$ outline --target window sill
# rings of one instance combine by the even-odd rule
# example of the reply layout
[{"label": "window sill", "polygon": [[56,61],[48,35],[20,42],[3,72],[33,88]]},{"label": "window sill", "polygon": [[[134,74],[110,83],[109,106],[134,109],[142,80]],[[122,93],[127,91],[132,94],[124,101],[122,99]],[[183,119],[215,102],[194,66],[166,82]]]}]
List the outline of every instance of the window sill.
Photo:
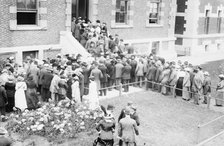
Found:
[{"label": "window sill", "polygon": [[163,25],[159,24],[147,24],[146,27],[149,28],[156,28],[163,27]]},{"label": "window sill", "polygon": [[18,25],[14,28],[9,29],[12,30],[25,31],[29,31],[42,30],[47,30],[47,28],[46,27],[42,27],[37,25]]},{"label": "window sill", "polygon": [[116,28],[118,29],[121,28],[128,28],[126,29],[131,28],[133,28],[133,25],[123,24],[116,24],[113,26],[110,27],[113,28],[117,29]]}]

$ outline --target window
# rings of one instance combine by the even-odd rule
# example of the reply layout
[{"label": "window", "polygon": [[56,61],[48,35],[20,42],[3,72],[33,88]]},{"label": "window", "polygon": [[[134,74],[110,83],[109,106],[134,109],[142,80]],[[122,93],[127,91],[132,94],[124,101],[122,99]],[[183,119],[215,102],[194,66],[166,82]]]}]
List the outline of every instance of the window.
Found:
[{"label": "window", "polygon": [[128,24],[128,18],[129,20],[128,16],[128,12],[130,9],[130,0],[116,0],[116,10],[115,19],[115,23],[119,23]]},{"label": "window", "polygon": [[150,0],[149,13],[149,24],[159,24],[159,14],[160,10],[161,0]]},{"label": "window", "polygon": [[209,10],[206,10],[205,19],[205,25],[203,26],[205,26],[204,30],[205,34],[208,34],[209,32],[209,19],[210,21],[209,14]]},{"label": "window", "polygon": [[221,15],[222,11],[220,9],[218,12],[217,25],[217,32],[220,33],[221,33],[221,27],[222,19]]},{"label": "window", "polygon": [[17,25],[36,25],[37,23],[37,0],[17,0]]}]

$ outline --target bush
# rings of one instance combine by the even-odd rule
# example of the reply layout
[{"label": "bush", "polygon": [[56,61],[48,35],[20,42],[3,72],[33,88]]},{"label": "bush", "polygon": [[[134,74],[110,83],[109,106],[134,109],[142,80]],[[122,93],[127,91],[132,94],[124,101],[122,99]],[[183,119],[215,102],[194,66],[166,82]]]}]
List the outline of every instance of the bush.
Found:
[{"label": "bush", "polygon": [[58,106],[53,105],[55,104],[47,103],[40,108],[34,111],[30,111],[26,110],[26,111],[19,115],[13,114],[10,115],[8,125],[7,123],[6,129],[11,133],[16,133],[20,135],[22,140],[24,140],[30,136],[35,135],[46,137],[48,141],[52,142],[61,142],[67,140],[71,138],[75,138],[78,133],[82,132],[86,132],[90,131],[94,129],[96,124],[103,116],[103,112],[99,109],[93,111],[88,109],[88,103],[80,104],[76,104],[72,101],[68,100],[64,100],[59,102]]}]

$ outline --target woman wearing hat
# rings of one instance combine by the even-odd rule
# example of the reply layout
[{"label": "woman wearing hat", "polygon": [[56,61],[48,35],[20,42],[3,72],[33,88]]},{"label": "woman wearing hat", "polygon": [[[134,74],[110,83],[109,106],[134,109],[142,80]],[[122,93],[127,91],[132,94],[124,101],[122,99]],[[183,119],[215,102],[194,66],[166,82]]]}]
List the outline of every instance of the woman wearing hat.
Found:
[{"label": "woman wearing hat", "polygon": [[27,86],[25,82],[24,83],[24,78],[22,76],[18,76],[17,79],[16,87],[14,88],[16,88],[15,97],[15,107],[22,111],[24,111],[27,107],[27,103],[25,93],[26,89],[27,91]]},{"label": "woman wearing hat", "polygon": [[224,98],[223,99],[224,91],[224,75],[222,74],[220,74],[219,77],[220,80],[218,84],[216,89],[217,93],[216,100],[216,106],[223,106],[223,102]]}]

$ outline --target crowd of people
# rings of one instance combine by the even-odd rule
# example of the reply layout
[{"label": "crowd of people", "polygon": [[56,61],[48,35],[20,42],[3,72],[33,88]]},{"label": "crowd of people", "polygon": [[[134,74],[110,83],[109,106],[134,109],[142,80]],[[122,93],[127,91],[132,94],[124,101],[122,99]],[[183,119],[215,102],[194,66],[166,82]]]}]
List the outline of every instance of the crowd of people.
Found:
[{"label": "crowd of people", "polygon": [[[83,102],[83,96],[90,95],[91,107],[93,109],[99,106],[99,101],[98,96],[106,96],[108,91],[115,90],[123,90],[123,92],[129,92],[129,86],[142,88],[146,86],[146,90],[150,89],[166,95],[180,96],[187,101],[193,99],[195,104],[199,104],[200,98],[206,104],[211,92],[211,79],[208,72],[204,71],[201,66],[196,67],[186,61],[184,62],[167,61],[163,58],[155,55],[153,52],[148,55],[133,55],[134,51],[133,47],[128,45],[124,45],[123,40],[116,34],[114,39],[108,32],[105,22],[101,24],[98,19],[95,23],[79,18],[73,20],[72,27],[72,31],[74,36],[86,49],[90,53],[94,59],[90,62],[84,61],[79,53],[74,55],[68,54],[63,55],[59,54],[54,58],[41,61],[28,55],[22,65],[16,63],[14,57],[7,58],[0,75],[0,111],[4,118],[5,113],[14,111],[21,112],[27,109],[35,109],[39,107],[41,102],[46,102],[53,101],[56,105],[59,101],[67,98],[78,103]],[[224,75],[219,75],[220,81],[216,89],[219,93],[216,100],[216,105],[223,106]],[[119,122],[120,128],[118,133],[122,137],[121,128],[128,122],[124,119]],[[130,117],[130,110],[126,109],[124,113],[125,117]],[[134,131],[138,134],[137,127]]]}]

